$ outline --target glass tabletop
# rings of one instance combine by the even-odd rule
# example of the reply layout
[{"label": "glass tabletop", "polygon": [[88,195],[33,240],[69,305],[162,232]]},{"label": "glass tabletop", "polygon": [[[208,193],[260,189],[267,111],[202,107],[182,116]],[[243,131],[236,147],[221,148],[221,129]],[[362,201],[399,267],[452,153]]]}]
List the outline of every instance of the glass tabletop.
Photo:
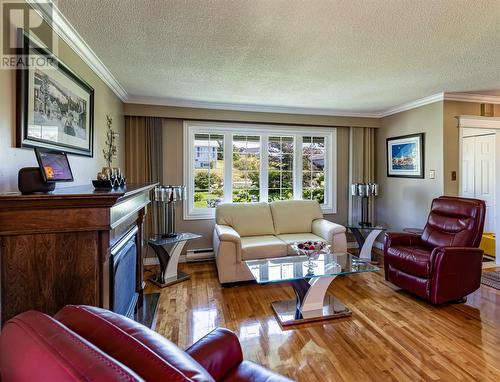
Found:
[{"label": "glass tabletop", "polygon": [[387,225],[383,223],[379,223],[375,222],[370,225],[356,223],[350,224],[346,224],[345,227],[349,229],[357,229],[376,230],[386,230],[388,229]]},{"label": "glass tabletop", "polygon": [[349,274],[378,271],[379,268],[367,262],[362,261],[358,257],[348,253],[331,253],[327,254],[321,254],[314,256],[289,256],[278,258],[274,258],[259,260],[247,260],[245,262],[258,283],[263,283],[295,280],[327,276],[333,276],[345,274]]},{"label": "glass tabletop", "polygon": [[159,235],[156,235],[152,237],[148,240],[149,243],[157,245],[161,245],[174,244],[183,241],[192,240],[197,239],[202,237],[201,235],[187,232],[183,233],[180,233],[175,236],[171,237],[163,237]]}]

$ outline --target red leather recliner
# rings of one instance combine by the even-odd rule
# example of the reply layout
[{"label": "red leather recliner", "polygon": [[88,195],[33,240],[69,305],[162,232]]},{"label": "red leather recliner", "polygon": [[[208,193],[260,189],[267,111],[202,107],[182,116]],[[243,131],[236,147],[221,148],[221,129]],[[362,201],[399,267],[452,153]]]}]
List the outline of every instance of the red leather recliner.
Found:
[{"label": "red leather recliner", "polygon": [[66,306],[53,317],[32,310],[21,314],[8,321],[4,326],[0,338],[0,374],[2,382],[19,381],[149,381],[182,382],[186,381],[201,382],[228,381],[240,382],[247,381],[286,382],[290,380],[249,361],[244,361],[240,344],[235,334],[226,329],[218,328],[208,334],[184,352],[162,336],[140,324],[127,318],[103,309],[87,306]]},{"label": "red leather recliner", "polygon": [[406,233],[385,233],[384,254],[385,279],[407,291],[430,301],[435,304],[459,300],[479,288],[481,276],[483,250],[478,248],[482,237],[486,208],[484,201],[473,199],[442,196],[433,200],[427,223],[421,235]]}]

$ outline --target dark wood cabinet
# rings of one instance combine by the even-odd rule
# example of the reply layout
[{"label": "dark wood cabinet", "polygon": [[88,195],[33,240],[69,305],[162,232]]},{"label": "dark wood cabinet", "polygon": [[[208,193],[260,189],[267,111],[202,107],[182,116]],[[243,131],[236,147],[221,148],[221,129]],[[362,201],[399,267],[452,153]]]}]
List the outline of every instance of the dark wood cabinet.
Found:
[{"label": "dark wood cabinet", "polygon": [[128,280],[122,276],[117,277],[115,266],[119,263],[112,258],[126,245],[125,241],[133,241],[126,248],[133,248],[135,267],[131,271],[136,293],[140,294],[143,288],[142,251],[143,247],[142,226],[147,207],[150,202],[150,191],[155,184],[129,185],[126,190],[94,191],[92,187],[71,187],[57,190],[50,194],[36,195],[0,194],[0,249],[1,323],[19,313],[33,308],[52,315],[66,304],[87,304],[114,310],[115,296],[118,285],[114,284],[116,280]]}]

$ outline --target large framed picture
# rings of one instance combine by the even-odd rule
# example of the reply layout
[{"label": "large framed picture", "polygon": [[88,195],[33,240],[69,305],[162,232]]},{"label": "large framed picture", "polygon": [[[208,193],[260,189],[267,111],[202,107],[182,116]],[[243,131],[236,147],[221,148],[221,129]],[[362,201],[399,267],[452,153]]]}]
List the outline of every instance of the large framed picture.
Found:
[{"label": "large framed picture", "polygon": [[424,133],[415,134],[395,137],[387,138],[386,142],[387,152],[387,177],[393,177],[416,178],[424,178]]},{"label": "large framed picture", "polygon": [[42,56],[51,58],[45,66],[29,66],[17,70],[17,147],[38,147],[93,157],[94,103],[94,89],[56,57],[46,50],[38,46],[27,34],[20,30],[20,37],[23,41],[23,55],[27,60],[31,57]]}]

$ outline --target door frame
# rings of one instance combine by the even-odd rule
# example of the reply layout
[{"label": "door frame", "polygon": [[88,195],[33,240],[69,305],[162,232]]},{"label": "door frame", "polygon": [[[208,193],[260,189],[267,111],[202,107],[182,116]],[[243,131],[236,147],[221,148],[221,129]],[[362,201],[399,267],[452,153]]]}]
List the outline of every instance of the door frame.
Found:
[{"label": "door frame", "polygon": [[[457,178],[459,190],[459,195],[462,195],[462,181],[461,177],[462,173],[462,155],[463,147],[464,129],[490,130],[495,133],[495,164],[499,163],[500,155],[500,118],[496,117],[490,117],[470,116],[464,115],[462,116],[457,116],[459,132],[459,160],[458,167],[459,169]],[[495,165],[495,215],[498,222],[500,215],[500,165]],[[496,264],[500,266],[500,242],[496,242]],[[495,225],[495,237],[500,239],[500,222]]]}]

